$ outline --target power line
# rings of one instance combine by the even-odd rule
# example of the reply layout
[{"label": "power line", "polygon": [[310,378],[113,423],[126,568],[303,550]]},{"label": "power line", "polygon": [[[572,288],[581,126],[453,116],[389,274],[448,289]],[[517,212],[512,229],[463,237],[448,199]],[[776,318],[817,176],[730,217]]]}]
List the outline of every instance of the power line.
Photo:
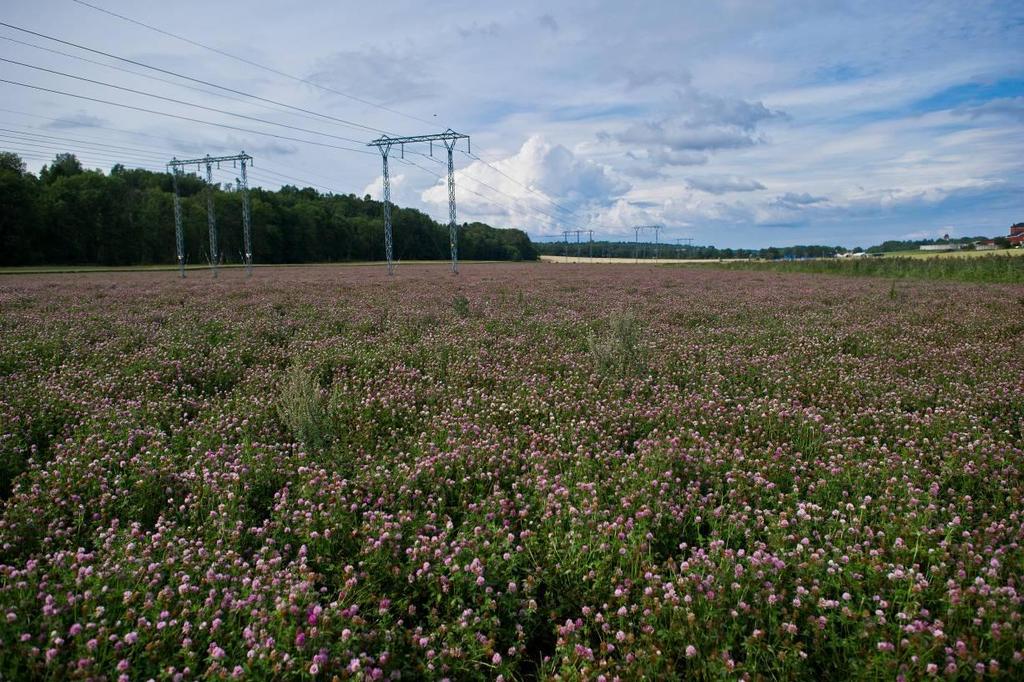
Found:
[{"label": "power line", "polygon": [[[445,180],[444,176],[436,173],[428,168],[422,166],[411,160],[398,158],[397,161],[402,164],[412,166],[419,169],[424,172],[439,180]],[[492,204],[497,203],[491,198],[489,198],[469,188],[463,188],[467,191],[479,197]]]},{"label": "power line", "polygon": [[[42,162],[53,161],[58,154],[67,153],[73,154],[80,162],[89,163],[102,162],[98,165],[109,164],[111,167],[118,164],[125,165],[125,160],[120,157],[114,157],[98,152],[90,150],[76,150],[54,146],[28,145],[36,148],[25,150],[21,145],[15,146],[4,145],[5,149],[13,152],[24,158],[33,158]],[[129,165],[154,172],[164,172],[163,169],[159,169],[150,162],[139,163],[134,161],[127,161]]]},{"label": "power line", "polygon": [[250,175],[256,174],[260,175],[267,174],[300,183],[316,189],[320,189],[332,194],[336,194],[337,192],[325,186],[305,180],[263,168],[259,171],[250,170]]},{"label": "power line", "polygon": [[[126,157],[115,152],[93,149],[69,143],[48,143],[44,141],[33,141],[10,139],[0,136],[0,146],[7,147],[13,145],[57,153],[65,152],[72,153],[83,153],[98,157],[102,157],[115,164],[124,164]],[[150,164],[159,164],[160,160],[153,157],[134,157],[134,160],[140,160]]]},{"label": "power line", "polygon": [[[11,63],[21,66],[80,80],[88,82],[180,104],[241,117],[256,121],[312,133],[313,134],[339,138],[343,140],[357,142],[348,138],[324,134],[309,130],[268,121],[191,103],[137,90],[77,76],[0,57],[0,61]],[[153,111],[143,108],[54,90],[12,81],[0,79],[0,81],[35,89],[117,106],[140,111],[182,119],[259,134],[286,139],[290,139],[311,144],[352,151],[360,151],[332,145],[256,131],[252,131],[232,126],[194,119],[164,112]],[[521,199],[513,196],[475,177],[463,172],[463,176],[478,184],[519,203],[523,203]],[[531,210],[540,213],[560,223],[562,218],[535,207],[527,207]],[[483,198],[490,203],[494,202],[478,192],[468,190],[475,195]],[[568,211],[550,200],[545,197],[545,199],[563,210]],[[436,160],[419,152],[414,152],[432,160]],[[425,170],[422,166],[409,162],[409,164]],[[473,157],[489,166],[481,158]],[[443,180],[440,175],[430,173],[436,177]],[[497,171],[503,175],[502,171]]]},{"label": "power line", "polygon": [[[225,86],[220,85],[134,60],[91,48],[0,21],[0,25],[53,41],[114,59],[171,75],[204,85],[234,93],[287,108],[299,111],[338,122],[348,125],[379,132],[384,132],[377,129],[305,109],[254,95]],[[233,116],[262,123],[322,136],[338,139],[349,142],[359,143],[359,141],[346,137],[333,135],[295,126],[279,123],[189,102],[150,93],[66,73],[11,60],[0,58],[1,60],[27,67],[91,83],[113,88],[163,100],[186,106],[190,106],[214,112]],[[337,92],[308,80],[289,75],[272,68],[263,66],[237,56],[229,54],[185,38],[142,23],[79,0],[73,0],[81,4],[97,10],[189,43],[218,53],[290,78],[319,87],[328,91]],[[478,156],[468,152],[462,151],[468,156],[482,163],[494,171],[555,207],[571,216],[576,217],[575,212],[559,204],[537,190],[524,184]],[[516,201],[522,200],[490,185],[463,171],[462,175],[493,191]],[[561,221],[563,219],[536,208],[531,208],[557,221]],[[235,128],[247,132],[270,135],[269,133],[260,133],[256,131],[245,131],[245,129]],[[401,114],[402,113],[390,109],[381,105],[381,108]],[[378,106],[371,102],[360,100],[365,103]],[[307,140],[296,140],[303,142],[315,144]],[[282,139],[292,139],[286,137],[278,136]],[[39,47],[25,43],[21,43],[34,47]],[[343,93],[336,93],[348,96]],[[411,117],[417,120],[424,120]],[[344,148],[350,151],[357,151]],[[211,124],[225,126],[221,124]]]},{"label": "power line", "polygon": [[[443,175],[438,174],[427,168],[408,159],[398,159],[398,162],[415,167],[442,181],[446,180]],[[510,195],[498,189],[471,176],[467,176],[463,173],[463,177],[467,177],[475,182],[516,202],[522,203],[522,199]],[[501,206],[498,201],[468,187],[461,188],[481,198],[485,201],[492,205]],[[562,219],[557,216],[552,215],[540,209],[524,204],[528,211],[532,211],[541,213],[558,222],[562,222]]]},{"label": "power line", "polygon": [[151,149],[145,149],[109,144],[85,138],[45,135],[27,130],[14,130],[0,127],[0,132],[21,136],[30,136],[34,138],[42,138],[42,141],[62,143],[67,142],[105,148],[121,153],[140,154],[151,156],[163,162],[171,152],[162,151],[158,152]]},{"label": "power line", "polygon": [[[5,144],[14,144],[25,147],[34,147],[48,150],[53,149],[58,149],[62,147],[68,147],[67,151],[76,146],[80,147],[83,146],[68,142],[58,142],[25,138],[20,138],[15,136],[0,134],[0,140]],[[86,151],[96,155],[108,156],[111,158],[118,159],[117,152],[100,149],[87,149]],[[150,161],[157,162],[156,157],[151,157]]]},{"label": "power line", "polygon": [[[312,115],[282,111],[281,106],[287,106],[282,103],[275,106],[269,106],[258,101],[252,101],[218,92],[214,89],[197,87],[133,70],[120,67],[74,54],[15,39],[8,36],[0,36],[0,40],[5,40],[23,46],[73,59],[90,64],[177,87],[183,88],[206,95],[210,95],[231,101],[249,105],[254,105],[266,110],[282,113],[320,122],[322,118],[332,118],[322,114]],[[355,124],[347,127],[359,128]]]},{"label": "power line", "polygon": [[[71,138],[63,136],[55,136],[0,127],[0,133],[4,136],[20,136],[35,138],[41,138],[46,141],[70,142],[78,144],[86,144],[92,146],[109,148],[114,150],[132,153],[139,153],[156,156],[152,150],[146,150],[118,145],[112,145],[94,141]],[[161,155],[160,158],[164,159],[167,155]]]},{"label": "power line", "polygon": [[358,149],[298,138],[208,121],[191,117],[159,111],[87,96],[1,78],[0,83],[5,83],[36,90],[109,105],[151,114],[243,132],[333,149],[348,151],[362,154],[375,155],[374,153],[362,149]]},{"label": "power line", "polygon": [[328,87],[305,78],[299,77],[207,45],[185,37],[156,27],[81,0],[72,0],[78,4],[181,41],[283,77],[312,86],[324,91],[328,92],[413,120],[433,126],[437,125],[437,121],[429,121],[363,98]]},{"label": "power line", "polygon": [[[150,153],[150,150],[143,150],[133,147],[103,143],[97,140],[79,136],[72,138],[61,136],[48,135],[36,132],[33,128],[10,129],[1,126],[6,125],[16,125],[0,121],[0,132],[7,132],[79,144],[83,143],[98,146],[103,146],[126,151],[132,153]],[[324,185],[315,183],[308,180],[268,170],[265,161],[262,165],[262,172],[274,175],[333,193],[338,192]],[[194,143],[137,132],[99,126],[92,126],[100,129],[146,137],[186,146]],[[0,109],[3,112],[54,121],[61,120],[5,109]],[[274,166],[293,169],[302,172],[309,170],[296,168],[275,159]],[[173,152],[168,151],[159,157],[162,162],[168,156],[173,155]],[[249,168],[250,174],[256,173],[257,169]],[[267,182],[276,182],[268,178]]]},{"label": "power line", "polygon": [[[66,152],[81,156],[87,155],[91,158],[102,158],[105,162],[124,163],[125,159],[118,150],[134,153],[138,155],[135,159],[142,159],[149,163],[162,163],[167,156],[147,151],[78,140],[71,138],[39,135],[39,137],[50,139],[34,139],[4,133],[5,129],[0,128],[0,147],[9,149],[9,142],[22,147],[31,147],[37,150],[55,151],[62,148]],[[280,183],[280,181],[258,176],[267,174],[290,180],[334,194],[334,190],[312,182],[263,168],[258,172],[250,169],[249,174],[267,182]],[[228,184],[233,184],[234,176],[229,170],[218,168],[215,172],[227,177]],[[150,166],[146,167],[159,173],[165,173],[166,169]],[[45,160],[45,156],[36,151],[33,155]],[[99,149],[95,147],[111,147],[113,151]]]},{"label": "power line", "polygon": [[5,27],[102,56],[156,71],[179,78],[226,91],[331,120],[352,127],[380,133],[386,132],[370,126],[324,114],[280,102],[231,88],[162,68],[92,48],[0,21],[0,26]]},{"label": "power line", "polygon": [[[66,151],[60,152],[47,150],[11,148],[9,150],[24,158],[28,158],[32,160],[40,162],[45,165],[54,161],[56,156],[61,153],[71,153]],[[84,164],[111,168],[119,163],[105,157],[79,153],[73,153],[74,157]],[[148,170],[154,169],[154,166],[139,164],[131,164],[134,166]]]},{"label": "power line", "polygon": [[[19,146],[35,147],[30,151],[14,150],[24,157],[31,157],[44,161],[49,158],[38,150],[47,150],[55,153],[74,153],[78,160],[91,163],[97,161],[114,165],[125,164],[159,173],[165,173],[166,169],[156,167],[135,161],[126,161],[123,157],[114,155],[117,152],[107,152],[85,149],[80,146],[64,148],[57,145],[62,143],[40,141],[40,143],[18,142]],[[257,170],[250,170],[251,175],[271,175],[298,182],[333,193],[330,188],[264,168]],[[419,164],[407,159],[397,159],[401,163],[415,167],[437,179],[444,181],[444,177]],[[469,187],[463,189],[491,204],[498,204],[495,200]],[[230,176],[229,172],[223,169],[216,169],[222,176],[226,173]],[[154,160],[145,163],[154,163],[160,157],[154,156]],[[232,186],[231,178],[227,177],[227,184]],[[490,189],[495,190],[485,183],[480,183]],[[265,181],[272,181],[265,178],[261,178]]]},{"label": "power line", "polygon": [[[156,140],[163,144],[171,143],[186,148],[204,146],[193,141],[184,141],[171,137],[154,135],[146,133],[98,125],[91,125],[87,127]],[[15,110],[0,108],[0,112],[55,122],[62,122],[63,119],[48,117]],[[275,165],[287,168],[292,168],[301,172],[306,169],[297,169],[280,161],[275,161]],[[212,142],[205,145],[228,149],[228,146],[216,142]],[[35,132],[33,128],[26,128],[28,134],[41,135]],[[18,125],[10,123],[0,121],[0,125]],[[166,152],[169,157],[174,152]],[[88,137],[82,140],[90,141]]]},{"label": "power line", "polygon": [[[469,179],[497,193],[502,195],[511,200],[517,202],[526,207],[528,210],[540,213],[554,220],[559,223],[565,222],[565,218],[547,212],[542,209],[526,204],[524,199],[521,197],[517,197],[476,178],[476,177],[469,174],[464,170],[461,171],[461,176]],[[421,152],[411,151],[411,153],[417,154],[440,165],[444,165],[442,161]],[[444,178],[439,175],[434,175],[443,181]],[[474,158],[483,162],[483,160],[471,155]],[[548,198],[549,203],[554,203]],[[547,198],[542,195],[538,195],[543,198]],[[573,217],[577,217],[575,213],[573,213]],[[562,209],[568,212],[568,209]],[[490,200],[493,204],[493,200]]]},{"label": "power line", "polygon": [[293,130],[359,144],[361,140],[326,133],[238,113],[181,100],[85,77],[1,57],[0,62],[4,62],[35,70],[127,92],[181,105],[188,106],[208,111]]},{"label": "power line", "polygon": [[530,210],[544,215],[558,222],[565,222],[564,218],[552,214],[542,209],[526,204],[522,199],[509,194],[491,185],[476,178],[463,173],[463,177],[466,177],[483,186],[525,206]]},{"label": "power line", "polygon": [[[115,162],[121,162],[125,159],[115,155],[119,150],[148,157],[153,161],[159,162],[163,160],[164,156],[145,150],[117,145],[112,145],[66,137],[29,133],[0,128],[0,139],[9,138],[14,139],[20,144],[48,149],[58,149],[57,144],[67,144],[74,145],[88,153],[97,156],[102,155]],[[329,187],[300,178],[264,168],[251,169],[250,173],[257,179],[261,179],[267,182],[281,182],[272,178],[260,177],[262,175],[269,175],[293,181],[331,193],[338,193]],[[395,159],[400,163],[414,167],[439,180],[444,181],[445,177],[427,168],[408,159]],[[469,187],[463,187],[464,190],[493,205],[500,205],[500,202]],[[512,200],[522,203],[521,199],[507,194],[492,186],[470,177],[475,182]],[[11,135],[2,134],[4,130],[45,139],[39,140],[31,140],[19,139]],[[528,211],[538,211],[555,220],[559,220],[558,217],[524,204]],[[109,152],[102,150],[86,149],[86,147],[106,147],[115,151]],[[165,172],[161,169],[155,172]],[[424,154],[425,158],[432,158]]]},{"label": "power line", "polygon": [[[328,185],[321,185],[321,188],[326,187],[336,181],[334,179],[309,173],[310,168],[299,168],[275,159],[273,162],[273,167],[278,167],[287,169],[296,172],[304,174],[309,174]],[[290,179],[301,182],[305,182],[315,187],[318,186],[305,180],[297,178],[289,178]],[[266,172],[266,165],[264,162],[261,167]],[[334,193],[339,193],[335,190],[328,190]]]},{"label": "power line", "polygon": [[[133,136],[143,137],[156,140],[178,144],[184,147],[199,146],[195,141],[186,142],[169,137],[156,135],[95,124],[90,124],[85,127],[110,131]],[[0,108],[0,112],[7,113],[59,123],[65,123],[66,119],[48,117],[15,110]],[[210,143],[215,146],[220,143]],[[226,150],[228,147],[222,145]]]},{"label": "power line", "polygon": [[528,191],[534,194],[555,207],[575,217],[576,217],[575,211],[564,207],[551,199],[543,193],[519,181],[473,153],[463,151],[462,153],[469,157],[478,161],[499,174]]}]

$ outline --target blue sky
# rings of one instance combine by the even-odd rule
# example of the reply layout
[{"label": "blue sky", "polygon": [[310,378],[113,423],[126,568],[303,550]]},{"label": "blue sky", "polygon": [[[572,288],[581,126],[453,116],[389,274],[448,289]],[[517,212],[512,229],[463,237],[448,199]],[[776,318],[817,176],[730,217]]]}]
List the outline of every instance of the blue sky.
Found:
[{"label": "blue sky", "polygon": [[[459,218],[525,229],[537,239],[571,229],[594,229],[596,238],[632,238],[632,224],[663,224],[665,238],[692,237],[695,243],[732,247],[819,243],[865,246],[887,239],[1004,233],[1024,216],[1024,2],[671,2],[363,3],[314,0],[286,8],[280,3],[142,3],[96,0],[95,4],[355,97],[342,96],[272,74],[65,0],[44,0],[4,7],[1,21],[396,134],[410,135],[452,128],[472,135],[473,152],[491,165],[457,154]],[[227,153],[243,148],[257,157],[253,182],[274,188],[289,175],[337,192],[380,195],[380,158],[211,127],[0,83],[2,147],[21,149],[35,170],[56,147],[78,152],[94,167],[109,167],[114,145],[126,162],[159,167],[164,157]],[[184,88],[106,67],[123,64],[1,27],[0,35],[94,59],[98,65],[0,39],[1,57],[322,132],[367,141],[377,134]],[[446,220],[447,188],[437,179],[441,164],[409,154],[422,167],[393,163],[394,199]],[[2,78],[152,108],[154,100],[1,62]],[[156,109],[249,127],[228,116],[157,102]],[[234,174],[225,168],[217,179],[230,182]],[[331,137],[295,135],[344,145]]]}]

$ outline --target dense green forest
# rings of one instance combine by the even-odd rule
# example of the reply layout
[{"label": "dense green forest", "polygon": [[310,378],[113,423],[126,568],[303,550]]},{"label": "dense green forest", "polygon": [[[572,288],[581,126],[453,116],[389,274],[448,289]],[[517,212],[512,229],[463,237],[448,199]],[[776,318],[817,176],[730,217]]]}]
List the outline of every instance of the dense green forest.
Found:
[{"label": "dense green forest", "polygon": [[[90,264],[117,266],[176,262],[171,175],[115,165],[109,173],[84,169],[73,154],[60,154],[36,176],[28,172],[18,155],[0,151],[0,265],[67,265]],[[250,191],[254,262],[259,263],[301,263],[384,259],[382,203],[350,194],[327,194],[286,185],[276,192],[257,188]],[[393,207],[394,253],[396,259],[443,259],[450,258],[448,228],[418,210]],[[478,222],[461,225],[459,245],[460,258],[487,260],[535,260],[539,255],[525,232],[515,229],[496,229]],[[207,264],[209,247],[205,194],[206,182],[192,174],[179,177],[187,264]],[[234,188],[213,185],[222,262],[242,262],[242,201]]]}]

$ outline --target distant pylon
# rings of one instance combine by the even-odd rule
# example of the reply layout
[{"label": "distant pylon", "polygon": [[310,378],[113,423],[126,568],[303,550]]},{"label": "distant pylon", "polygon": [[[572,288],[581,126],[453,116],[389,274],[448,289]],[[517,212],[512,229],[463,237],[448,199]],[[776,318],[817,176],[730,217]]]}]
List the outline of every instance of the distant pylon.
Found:
[{"label": "distant pylon", "polygon": [[640,225],[634,226],[635,234],[635,261],[639,263],[639,254],[640,250],[639,233],[643,230],[651,230],[655,232],[655,240],[656,248],[655,255],[656,259],[658,255],[658,234],[662,227],[661,225]]}]

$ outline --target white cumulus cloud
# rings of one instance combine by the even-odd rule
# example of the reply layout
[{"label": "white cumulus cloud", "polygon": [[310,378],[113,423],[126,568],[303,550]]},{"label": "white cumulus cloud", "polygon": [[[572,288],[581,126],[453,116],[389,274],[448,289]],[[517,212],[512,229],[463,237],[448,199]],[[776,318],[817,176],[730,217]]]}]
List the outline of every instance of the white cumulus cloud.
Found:
[{"label": "white cumulus cloud", "polygon": [[[568,226],[580,226],[588,215],[612,204],[630,189],[630,184],[602,164],[580,158],[572,151],[564,146],[550,142],[539,134],[528,138],[517,152],[506,158],[487,163],[477,160],[456,171],[457,198],[460,221],[480,220],[502,226],[523,228],[537,235],[557,234]],[[447,183],[440,179],[436,184],[421,193],[422,201],[440,208],[448,203]]]},{"label": "white cumulus cloud", "polygon": [[686,180],[689,186],[694,189],[713,194],[724,194],[730,192],[750,192],[765,189],[764,185],[756,180],[732,175],[715,175],[713,176],[691,177]]}]

